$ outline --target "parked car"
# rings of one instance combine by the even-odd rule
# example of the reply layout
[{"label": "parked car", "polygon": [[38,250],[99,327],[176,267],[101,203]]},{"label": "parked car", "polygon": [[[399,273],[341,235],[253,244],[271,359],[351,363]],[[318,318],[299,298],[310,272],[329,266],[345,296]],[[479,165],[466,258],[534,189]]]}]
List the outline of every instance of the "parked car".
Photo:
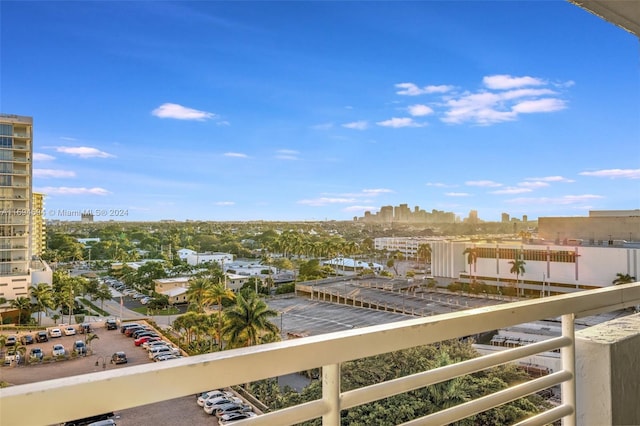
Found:
[{"label": "parked car", "polygon": [[58,328],[54,328],[50,330],[49,331],[49,336],[52,338],[57,338],[62,337],[62,333],[60,329]]},{"label": "parked car", "polygon": [[109,330],[116,330],[117,328],[117,321],[114,319],[107,319],[106,322],[106,329]]},{"label": "parked car", "polygon": [[201,407],[203,407],[206,401],[213,398],[224,397],[232,397],[235,395],[232,393],[227,391],[217,390],[213,390],[211,391],[205,392],[199,395],[197,399],[197,404]]},{"label": "parked car", "polygon": [[148,341],[157,341],[162,339],[156,334],[157,335],[148,335],[139,337],[136,339],[134,341],[135,346],[139,346]]},{"label": "parked car", "polygon": [[78,330],[80,334],[87,334],[93,331],[92,330],[91,324],[87,323],[81,323]]},{"label": "parked car", "polygon": [[108,413],[102,414],[80,419],[74,420],[63,423],[62,426],[86,426],[102,421],[112,419],[116,415],[112,412]]},{"label": "parked car", "polygon": [[256,417],[256,414],[252,412],[236,412],[232,413],[226,414],[218,418],[219,424],[224,425],[237,421],[253,417]]},{"label": "parked car", "polygon": [[224,404],[233,403],[241,404],[243,403],[242,399],[235,397],[227,398],[229,397],[220,397],[216,398],[208,399],[204,404],[204,411],[208,414],[214,414],[215,410],[220,406]]},{"label": "parked car", "polygon": [[5,354],[4,363],[5,365],[18,364],[19,364],[21,360],[21,354],[13,349],[12,349]]},{"label": "parked car", "polygon": [[128,361],[126,355],[126,353],[122,351],[118,351],[113,354],[111,358],[111,363],[116,364],[120,364],[127,363]]},{"label": "parked car", "polygon": [[161,353],[164,354],[170,354],[179,355],[180,353],[179,349],[171,346],[166,345],[164,346],[159,346],[153,347],[149,349],[149,359],[153,359],[154,356]]},{"label": "parked car", "polygon": [[17,340],[16,336],[12,335],[8,336],[5,342],[5,346],[11,347],[9,346],[15,346],[17,342]]},{"label": "parked car", "polygon": [[66,351],[63,345],[61,344],[57,344],[53,346],[52,355],[55,357],[60,356],[64,356],[66,353]]},{"label": "parked car", "polygon": [[40,343],[44,342],[48,342],[48,336],[46,331],[39,331],[36,335],[36,341]]},{"label": "parked car", "polygon": [[148,350],[153,347],[158,346],[166,346],[169,344],[168,343],[160,338],[161,339],[153,340],[149,340],[146,342],[142,343],[142,347]]},{"label": "parked car", "polygon": [[87,347],[84,341],[80,340],[78,340],[74,343],[74,347],[73,351],[78,355],[86,355],[87,351]]},{"label": "parked car", "polygon": [[130,335],[135,339],[136,339],[143,336],[156,335],[158,334],[153,330],[151,329],[142,329],[140,330],[136,330]]},{"label": "parked car", "polygon": [[34,343],[34,339],[32,335],[30,334],[25,334],[27,335],[23,335],[20,340],[23,345],[29,345]]},{"label": "parked car", "polygon": [[64,333],[67,337],[68,336],[76,335],[76,330],[73,326],[69,326],[64,329]]},{"label": "parked car", "polygon": [[156,354],[152,359],[154,362],[170,360],[171,359],[175,359],[179,358],[179,356],[172,353],[164,353],[163,352]]},{"label": "parked car", "polygon": [[139,327],[142,325],[135,323],[124,323],[126,324],[122,324],[120,328],[121,333],[125,333],[126,330],[131,327]]},{"label": "parked car", "polygon": [[223,415],[228,414],[234,412],[252,412],[252,407],[248,404],[244,404],[230,403],[228,404],[224,404],[218,407],[215,411],[215,415],[219,418]]},{"label": "parked car", "polygon": [[150,329],[149,327],[145,326],[138,326],[136,327],[130,327],[126,329],[124,333],[127,337],[131,337],[132,336],[134,332],[142,330],[147,331]]},{"label": "parked car", "polygon": [[41,361],[44,357],[44,353],[41,348],[37,347],[35,347],[30,350],[30,359],[35,360]]}]

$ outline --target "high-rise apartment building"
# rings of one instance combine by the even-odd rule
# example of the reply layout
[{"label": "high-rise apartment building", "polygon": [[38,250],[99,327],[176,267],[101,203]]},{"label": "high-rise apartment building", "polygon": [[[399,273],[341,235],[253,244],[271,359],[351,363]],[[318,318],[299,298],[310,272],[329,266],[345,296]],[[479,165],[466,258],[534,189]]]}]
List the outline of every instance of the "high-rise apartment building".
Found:
[{"label": "high-rise apartment building", "polygon": [[39,283],[52,284],[52,270],[40,257],[46,246],[46,239],[44,217],[44,194],[32,194],[33,121],[31,117],[5,114],[0,114],[0,297],[8,302],[0,307],[0,314],[11,309],[9,304],[18,297],[30,297],[30,286]]},{"label": "high-rise apartment building", "polygon": [[46,224],[44,218],[44,194],[33,192],[32,195],[32,226],[31,239],[32,249],[31,251],[32,257],[41,257],[46,247]]},{"label": "high-rise apartment building", "polygon": [[10,301],[19,297],[28,297],[31,280],[30,270],[31,252],[31,240],[30,235],[32,215],[32,161],[32,146],[33,124],[31,117],[4,114],[0,114],[0,296]]}]

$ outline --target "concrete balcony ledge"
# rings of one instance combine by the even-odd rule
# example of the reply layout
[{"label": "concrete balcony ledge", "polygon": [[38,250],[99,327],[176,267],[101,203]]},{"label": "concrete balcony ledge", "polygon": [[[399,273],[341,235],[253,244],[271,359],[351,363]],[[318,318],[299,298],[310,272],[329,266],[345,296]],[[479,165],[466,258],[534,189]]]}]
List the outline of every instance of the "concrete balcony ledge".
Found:
[{"label": "concrete balcony ledge", "polygon": [[584,426],[617,425],[640,425],[640,313],[606,322],[580,331],[576,333],[576,389],[577,423]]}]

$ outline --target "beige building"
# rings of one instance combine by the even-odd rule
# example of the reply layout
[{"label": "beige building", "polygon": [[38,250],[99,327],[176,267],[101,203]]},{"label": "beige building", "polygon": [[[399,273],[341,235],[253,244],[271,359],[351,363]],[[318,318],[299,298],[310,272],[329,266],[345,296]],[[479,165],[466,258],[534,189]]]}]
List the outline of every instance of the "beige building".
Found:
[{"label": "beige building", "polygon": [[[189,286],[189,281],[193,279],[193,277],[173,277],[154,280],[155,288],[155,292],[168,296],[170,304],[188,303],[186,292],[187,293]],[[233,291],[236,292],[251,278],[248,276],[233,274],[226,274],[226,286]]]},{"label": "beige building", "polygon": [[46,248],[46,224],[44,218],[44,194],[34,192],[32,195],[32,231],[31,236],[32,252],[32,256],[41,257]]},{"label": "beige building", "polygon": [[31,278],[29,271],[31,256],[31,243],[30,232],[33,215],[32,194],[31,190],[32,186],[32,150],[33,122],[31,117],[5,114],[0,114],[0,297],[4,297],[8,301],[21,297],[28,297]]},{"label": "beige building", "polygon": [[618,246],[627,241],[640,242],[640,210],[611,211],[590,211],[588,217],[539,217],[538,222],[538,236],[542,239],[558,244],[563,244],[570,240],[575,240],[583,245],[610,246]]}]

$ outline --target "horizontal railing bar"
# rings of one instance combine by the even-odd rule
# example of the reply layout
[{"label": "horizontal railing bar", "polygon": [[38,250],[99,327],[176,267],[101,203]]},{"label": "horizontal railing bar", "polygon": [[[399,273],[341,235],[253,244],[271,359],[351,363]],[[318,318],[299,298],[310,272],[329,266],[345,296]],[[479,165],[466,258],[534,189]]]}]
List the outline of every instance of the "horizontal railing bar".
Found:
[{"label": "horizontal railing bar", "polygon": [[524,346],[506,350],[430,370],[368,386],[342,393],[342,405],[344,409],[350,408],[391,396],[407,392],[461,376],[500,365],[528,356],[570,345],[572,340],[562,336]]},{"label": "horizontal railing bar", "polygon": [[559,384],[572,378],[572,374],[563,370],[543,377],[526,382],[456,406],[404,423],[403,426],[427,425],[444,425],[455,422],[485,411],[499,406],[539,391]]},{"label": "horizontal railing bar", "polygon": [[320,399],[275,411],[245,420],[234,422],[234,425],[251,424],[252,426],[257,425],[289,425],[296,424],[320,417],[328,411],[328,406],[325,401]]},{"label": "horizontal railing bar", "polygon": [[[320,335],[178,359],[169,362],[132,366],[124,369],[51,380],[0,389],[0,410],[3,420],[9,424],[50,424],[100,413],[144,405],[195,394],[213,388],[221,388],[348,361],[475,334],[541,319],[557,317],[567,313],[581,312],[626,304],[630,305],[640,304],[640,282],[576,293],[486,307]],[[66,398],[75,402],[71,405],[59,403]],[[98,394],[110,394],[109,398],[94,398]],[[157,386],[156,383],[171,383],[171,386]]]},{"label": "horizontal railing bar", "polygon": [[551,424],[556,421],[564,417],[573,413],[574,409],[569,405],[562,405],[553,408],[517,423],[513,426],[543,426]]}]

